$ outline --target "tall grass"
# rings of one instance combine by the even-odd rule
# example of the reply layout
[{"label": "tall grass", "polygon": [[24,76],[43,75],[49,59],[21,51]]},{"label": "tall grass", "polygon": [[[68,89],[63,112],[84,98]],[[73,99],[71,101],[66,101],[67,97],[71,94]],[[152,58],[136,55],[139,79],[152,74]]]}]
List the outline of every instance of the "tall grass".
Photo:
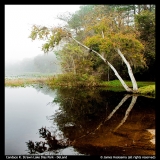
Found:
[{"label": "tall grass", "polygon": [[21,86],[22,87],[32,85],[30,84],[44,83],[46,82],[47,78],[42,77],[40,78],[28,78],[22,79],[24,78],[14,79],[5,79],[5,86],[17,87]]}]

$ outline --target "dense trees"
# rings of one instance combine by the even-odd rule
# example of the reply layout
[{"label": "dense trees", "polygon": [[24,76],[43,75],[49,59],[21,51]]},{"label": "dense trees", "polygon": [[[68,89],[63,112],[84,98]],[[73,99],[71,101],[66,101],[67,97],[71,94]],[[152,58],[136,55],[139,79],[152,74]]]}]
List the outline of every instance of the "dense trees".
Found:
[{"label": "dense trees", "polygon": [[[59,16],[60,19],[66,21],[67,25],[63,27],[58,27],[50,28],[42,26],[34,25],[32,29],[31,33],[29,37],[33,40],[37,39],[35,38],[43,39],[45,42],[42,47],[43,52],[47,52],[53,50],[56,45],[59,45],[60,42],[67,43],[61,51],[57,52],[57,55],[61,60],[62,67],[65,72],[71,72],[75,74],[81,74],[86,73],[96,75],[103,77],[108,74],[107,78],[105,78],[109,80],[109,73],[112,74],[114,73],[121,82],[125,89],[130,92],[136,92],[138,88],[134,77],[132,73],[141,73],[149,68],[154,66],[155,60],[155,21],[155,12],[154,14],[155,6],[153,5],[88,5],[84,6],[80,6],[80,10],[71,15],[71,14],[64,16],[63,15]],[[133,85],[133,90],[130,89],[125,83],[121,77],[120,74],[124,75],[124,79],[128,79],[128,73]],[[113,72],[109,72],[108,65],[113,70]],[[104,66],[104,62],[108,64]],[[87,53],[84,49],[88,50]]]},{"label": "dense trees", "polygon": [[153,10],[152,12],[149,10],[144,10],[139,14],[135,16],[136,24],[137,29],[140,33],[139,39],[141,40],[145,47],[144,54],[145,59],[146,57],[146,61],[148,68],[147,68],[144,70],[141,69],[140,71],[142,76],[146,77],[144,78],[150,80],[155,80],[155,13]]},{"label": "dense trees", "polygon": [[[155,80],[155,74],[154,70],[155,64],[155,5],[151,4],[149,5],[144,4],[140,5],[99,5],[91,6],[95,12],[90,11],[83,19],[86,23],[81,23],[81,29],[84,28],[78,33],[76,38],[79,40],[83,38],[88,36],[88,35],[93,36],[93,30],[89,32],[86,26],[89,22],[89,24],[95,32],[99,32],[99,38],[105,38],[103,33],[108,29],[108,36],[113,36],[117,35],[118,39],[121,32],[121,35],[125,34],[128,38],[129,34],[133,37],[133,35],[137,39],[142,43],[144,48],[141,54],[145,63],[140,60],[135,59],[135,57],[132,58],[128,56],[122,51],[125,56],[133,67],[134,73],[136,73],[136,79],[141,79],[144,75],[146,75],[144,80]],[[126,79],[128,79],[128,75],[126,71],[126,68],[123,63],[120,62],[115,64],[115,59],[117,60],[118,56],[115,57],[113,47],[109,47],[113,49],[107,52],[107,57],[115,67],[116,66],[117,71]],[[105,67],[102,63],[96,66],[98,67],[103,66],[103,74],[106,75],[108,71],[107,66]],[[99,39],[96,39],[96,37],[92,37],[92,41],[98,41],[97,44],[94,44],[94,50],[97,47],[95,46],[100,44]],[[104,17],[99,24],[96,19],[92,17],[99,17],[97,18]],[[69,21],[69,24],[74,24],[74,19],[71,18]],[[110,73],[110,78],[115,78],[112,71]],[[123,49],[130,48],[130,45],[127,44],[127,46],[123,46]],[[87,7],[85,8],[89,8],[89,6],[82,6],[81,9]],[[80,11],[78,11],[74,14],[76,15],[80,14]],[[106,20],[106,16],[102,16],[107,14],[108,20]],[[107,27],[107,23],[111,27]],[[74,29],[74,26],[69,25]],[[137,49],[137,55],[139,54]],[[105,47],[107,46],[105,43]],[[133,32],[134,29],[134,34]]]}]

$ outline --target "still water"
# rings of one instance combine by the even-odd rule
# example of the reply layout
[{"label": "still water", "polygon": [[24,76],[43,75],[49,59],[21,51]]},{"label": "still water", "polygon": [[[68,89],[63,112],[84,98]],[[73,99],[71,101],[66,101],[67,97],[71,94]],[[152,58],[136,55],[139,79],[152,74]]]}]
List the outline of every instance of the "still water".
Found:
[{"label": "still water", "polygon": [[50,89],[45,86],[33,86],[24,88],[20,87],[16,88],[5,87],[5,155],[19,155],[32,154],[26,144],[30,141],[34,142],[45,142],[50,145],[45,136],[40,138],[39,129],[45,126],[47,130],[59,140],[62,139],[68,139],[62,143],[66,143],[65,147],[59,148],[57,150],[52,146],[48,152],[45,150],[35,154],[46,154],[69,155],[155,155],[155,145],[153,141],[154,137],[149,131],[155,132],[155,99],[136,95],[131,95],[121,92],[122,93],[108,91],[100,89],[68,89],[66,88],[54,90]]}]

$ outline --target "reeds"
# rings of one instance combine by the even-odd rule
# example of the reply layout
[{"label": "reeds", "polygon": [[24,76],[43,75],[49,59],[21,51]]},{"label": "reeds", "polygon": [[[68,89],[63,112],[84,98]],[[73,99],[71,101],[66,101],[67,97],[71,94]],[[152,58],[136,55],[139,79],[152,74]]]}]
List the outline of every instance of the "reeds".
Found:
[{"label": "reeds", "polygon": [[13,79],[5,79],[5,86],[7,86],[16,87],[21,86],[21,87],[30,85],[34,84],[45,83],[46,79],[47,80],[46,76],[45,78],[40,77],[42,78],[29,78],[23,79],[25,78]]}]

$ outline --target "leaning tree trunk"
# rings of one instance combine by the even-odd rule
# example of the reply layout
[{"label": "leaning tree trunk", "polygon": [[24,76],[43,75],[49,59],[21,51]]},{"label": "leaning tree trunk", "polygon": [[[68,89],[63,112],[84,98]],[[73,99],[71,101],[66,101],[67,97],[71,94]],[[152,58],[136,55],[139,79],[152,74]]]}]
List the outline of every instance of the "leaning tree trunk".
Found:
[{"label": "leaning tree trunk", "polygon": [[[106,60],[103,56],[94,50],[91,50],[93,52],[97,54],[95,55],[98,55],[103,61],[109,65],[109,66],[114,72],[117,77],[120,81],[123,86],[127,92],[131,92],[133,93],[137,92],[138,89],[137,84],[135,79],[131,68],[129,62],[128,62],[120,51],[121,50],[117,49],[118,53],[127,66],[129,75],[131,79],[133,87],[133,90],[127,86],[127,85],[118,73],[116,69],[112,66],[110,62]],[[67,37],[73,39],[74,41],[88,50],[89,50],[91,49],[84,45],[82,43],[78,41],[74,38],[73,38],[71,33],[69,32],[64,28],[63,32],[62,29],[63,28],[56,28],[53,30],[52,28],[52,35],[54,31],[55,33],[54,38],[54,42],[58,42],[57,44],[59,43],[61,39]],[[38,26],[38,27],[34,25],[33,27],[34,27],[33,31],[32,31],[30,36],[29,36],[33,41],[36,38],[35,35],[37,36],[37,34],[41,40],[43,37],[44,39],[43,35],[41,38],[40,35],[38,35],[37,29],[38,28],[40,28],[39,31],[46,31],[46,33],[48,33],[48,29],[45,27],[42,28]],[[45,48],[44,46],[44,51],[47,52],[48,52],[48,48]],[[102,36],[104,39],[104,34],[102,30]],[[74,70],[75,71],[76,73],[76,70]],[[58,33],[59,33],[59,34],[56,34]],[[60,38],[59,35],[60,34]],[[75,65],[74,68],[75,69]]]},{"label": "leaning tree trunk", "polygon": [[133,74],[132,69],[129,63],[119,49],[117,49],[118,54],[120,55],[126,65],[128,69],[128,73],[130,77],[133,87],[133,92],[137,92],[138,88],[137,83]]},{"label": "leaning tree trunk", "polygon": [[[119,49],[116,50],[118,50],[118,54],[120,55],[122,59],[125,63],[127,66],[129,75],[131,79],[133,86],[133,90],[127,86],[127,85],[118,73],[117,71],[110,62],[106,60],[103,56],[94,50],[91,51],[95,53],[104,61],[104,62],[108,64],[115,74],[120,81],[124,88],[127,92],[131,92],[133,93],[137,91],[138,89],[137,84],[133,75],[133,73],[129,63],[125,58],[122,53],[121,53]],[[80,45],[87,49],[88,50],[90,50],[90,48],[84,45],[80,42],[75,39],[76,38],[71,37],[72,39]]]}]

